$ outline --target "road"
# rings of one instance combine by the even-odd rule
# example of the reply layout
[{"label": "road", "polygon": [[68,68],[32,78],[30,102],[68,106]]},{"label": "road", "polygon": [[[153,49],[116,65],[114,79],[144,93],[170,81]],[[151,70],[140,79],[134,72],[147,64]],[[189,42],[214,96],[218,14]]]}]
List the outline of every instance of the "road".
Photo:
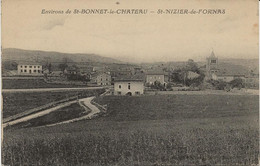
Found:
[{"label": "road", "polygon": [[103,89],[103,87],[82,87],[80,88],[46,88],[30,89],[2,89],[2,93],[13,93],[22,92],[24,93],[29,92],[27,93],[34,92],[53,92],[66,91],[81,90],[88,90]]},{"label": "road", "polygon": [[96,106],[91,103],[91,101],[96,97],[92,96],[94,97],[83,98],[85,99],[80,99],[79,102],[83,102],[85,106],[86,106],[90,109],[90,113],[87,114],[87,115],[77,118],[61,122],[53,124],[47,125],[45,126],[53,126],[61,124],[70,123],[75,122],[80,120],[91,119],[97,115],[100,111]]}]

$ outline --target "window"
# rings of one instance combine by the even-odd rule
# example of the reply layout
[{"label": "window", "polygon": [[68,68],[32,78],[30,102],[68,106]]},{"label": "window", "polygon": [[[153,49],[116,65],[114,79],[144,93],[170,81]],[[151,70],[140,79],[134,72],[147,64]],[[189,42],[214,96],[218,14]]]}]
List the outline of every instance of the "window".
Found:
[{"label": "window", "polygon": [[121,92],[119,90],[118,95],[121,95]]},{"label": "window", "polygon": [[24,66],[19,66],[22,68]]},{"label": "window", "polygon": [[20,71],[23,72],[23,70]]},{"label": "window", "polygon": [[103,85],[103,83],[100,84]]},{"label": "window", "polygon": [[24,70],[24,72],[27,72],[27,70]]},{"label": "window", "polygon": [[100,80],[102,81],[102,77]]},{"label": "window", "polygon": [[135,92],[136,95],[140,95],[140,92],[138,91]]},{"label": "window", "polygon": [[27,66],[23,66],[26,68],[27,68]]},{"label": "window", "polygon": [[132,88],[130,87],[130,83],[128,83],[128,89]]},{"label": "window", "polygon": [[119,89],[121,89],[121,85],[119,85]]},{"label": "window", "polygon": [[29,66],[29,68],[32,68],[32,66]]},{"label": "window", "polygon": [[36,68],[36,66],[33,67]]},{"label": "window", "polygon": [[211,63],[216,63],[216,60],[211,60]]},{"label": "window", "polygon": [[36,70],[34,70],[34,73],[36,73]]},{"label": "window", "polygon": [[38,70],[38,73],[40,73],[40,70]]},{"label": "window", "polygon": [[40,66],[37,67],[40,68]]}]

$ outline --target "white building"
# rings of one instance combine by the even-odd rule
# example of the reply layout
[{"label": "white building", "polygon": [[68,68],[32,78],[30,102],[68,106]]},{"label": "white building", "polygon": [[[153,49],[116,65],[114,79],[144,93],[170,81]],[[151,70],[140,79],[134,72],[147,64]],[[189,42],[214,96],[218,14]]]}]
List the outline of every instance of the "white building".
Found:
[{"label": "white building", "polygon": [[99,85],[103,86],[106,85],[111,85],[111,75],[109,73],[101,72],[99,73],[95,73],[92,75],[91,76],[91,82],[96,84]]},{"label": "white building", "polygon": [[114,95],[127,95],[131,96],[140,95],[144,93],[144,85],[143,80],[134,80],[128,79],[130,80],[115,80],[114,83]]},{"label": "white building", "polygon": [[215,80],[227,82],[230,82],[235,79],[239,78],[243,80],[244,82],[245,80],[245,75],[238,75],[232,74],[234,75],[230,74],[217,74],[213,73],[212,75],[212,79]]},{"label": "white building", "polygon": [[42,75],[43,71],[42,70],[42,65],[36,64],[20,64],[17,66],[18,74],[19,75]]}]

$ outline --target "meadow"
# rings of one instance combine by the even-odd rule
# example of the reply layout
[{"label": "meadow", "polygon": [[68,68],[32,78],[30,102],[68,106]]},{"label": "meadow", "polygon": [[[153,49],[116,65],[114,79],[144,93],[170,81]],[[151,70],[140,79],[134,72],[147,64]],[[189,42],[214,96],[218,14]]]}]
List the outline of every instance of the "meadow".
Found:
[{"label": "meadow", "polygon": [[93,166],[98,165],[152,165],[248,165],[257,164],[259,151],[259,142],[258,123],[259,113],[258,96],[247,95],[157,95],[153,96],[128,97],[118,96],[108,96],[97,98],[96,102],[108,105],[108,112],[102,116],[95,119],[60,125],[50,127],[11,129],[4,130],[4,135],[2,157],[3,164],[10,165],[89,165]]},{"label": "meadow", "polygon": [[24,92],[10,93],[2,93],[3,101],[3,118],[5,118],[28,110],[34,108],[53,102],[57,101],[74,96],[85,97],[91,96],[103,93],[105,91],[102,89],[98,90],[75,90],[71,91],[53,92],[30,92],[22,93]]},{"label": "meadow", "polygon": [[53,124],[64,121],[80,117],[89,113],[89,111],[85,112],[86,110],[77,103],[75,103],[71,105],[57,110],[48,114],[35,119],[28,120],[28,121],[17,124],[13,126],[11,126],[12,128],[31,127],[35,127],[42,126],[50,124]]}]

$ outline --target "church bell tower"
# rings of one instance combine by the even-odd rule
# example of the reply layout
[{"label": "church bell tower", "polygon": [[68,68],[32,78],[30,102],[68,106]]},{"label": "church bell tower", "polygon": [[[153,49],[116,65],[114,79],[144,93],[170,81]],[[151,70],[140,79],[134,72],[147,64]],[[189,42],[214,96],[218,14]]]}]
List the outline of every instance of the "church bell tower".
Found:
[{"label": "church bell tower", "polygon": [[208,58],[207,56],[206,71],[206,76],[210,79],[212,78],[212,74],[214,73],[217,74],[219,70],[218,67],[218,59],[215,55],[213,51],[212,52],[211,54]]}]

